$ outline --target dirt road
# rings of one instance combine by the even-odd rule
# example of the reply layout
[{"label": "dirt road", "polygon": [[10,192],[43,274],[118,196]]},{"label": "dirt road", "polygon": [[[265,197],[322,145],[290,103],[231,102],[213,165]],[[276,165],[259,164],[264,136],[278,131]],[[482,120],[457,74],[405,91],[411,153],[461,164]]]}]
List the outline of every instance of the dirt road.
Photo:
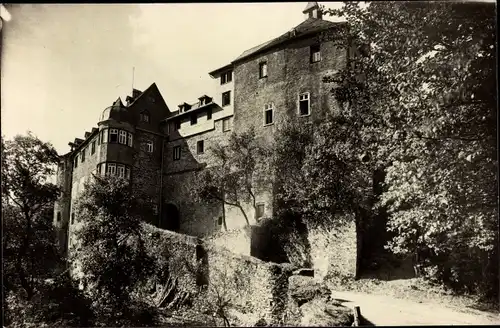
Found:
[{"label": "dirt road", "polygon": [[342,292],[332,291],[332,297],[340,301],[345,306],[351,307],[356,306],[360,306],[362,316],[376,326],[381,325],[500,325],[500,315],[476,310],[471,310],[467,309],[467,313],[456,310],[440,305],[420,303],[384,296],[373,295],[351,292]]}]

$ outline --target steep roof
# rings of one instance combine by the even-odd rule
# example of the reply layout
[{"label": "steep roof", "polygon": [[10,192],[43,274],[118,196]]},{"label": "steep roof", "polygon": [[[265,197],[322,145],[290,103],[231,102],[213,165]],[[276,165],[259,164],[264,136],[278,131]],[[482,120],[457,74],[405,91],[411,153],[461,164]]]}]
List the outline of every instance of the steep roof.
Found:
[{"label": "steep roof", "polygon": [[303,13],[304,13],[311,9],[315,8],[319,8],[319,6],[317,2],[308,2],[307,6],[306,7],[303,11]]},{"label": "steep roof", "polygon": [[287,32],[276,38],[266,42],[262,44],[252,48],[245,51],[233,61],[233,63],[241,60],[248,57],[272,48],[277,46],[283,43],[300,37],[305,35],[310,34],[316,33],[327,29],[340,26],[346,24],[342,22],[333,22],[325,20],[314,18],[309,18],[303,22],[292,29],[296,32],[294,33]]}]

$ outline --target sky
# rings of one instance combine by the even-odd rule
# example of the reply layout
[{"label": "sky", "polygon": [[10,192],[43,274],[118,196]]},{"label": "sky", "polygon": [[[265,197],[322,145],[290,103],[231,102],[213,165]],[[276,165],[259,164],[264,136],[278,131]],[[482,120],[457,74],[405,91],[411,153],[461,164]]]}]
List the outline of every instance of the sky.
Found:
[{"label": "sky", "polygon": [[[10,20],[3,23],[2,32],[1,77],[1,134],[8,138],[31,131],[41,139],[52,143],[61,155],[69,151],[68,143],[96,126],[100,113],[120,96],[123,102],[133,87],[142,91],[155,82],[170,109],[174,111],[181,102],[195,102],[202,94],[213,95],[217,81],[213,80],[207,73],[231,62],[245,50],[285,33],[304,20],[303,10],[308,2],[285,3],[123,4],[23,4],[9,5]],[[339,7],[341,3],[320,3],[330,8]],[[337,20],[330,16],[324,19]]]}]

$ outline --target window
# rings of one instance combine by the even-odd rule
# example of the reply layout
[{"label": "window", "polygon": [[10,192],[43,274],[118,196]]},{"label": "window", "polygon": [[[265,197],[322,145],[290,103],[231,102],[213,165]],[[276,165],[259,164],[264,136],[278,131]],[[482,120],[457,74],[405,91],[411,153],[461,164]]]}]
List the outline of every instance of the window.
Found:
[{"label": "window", "polygon": [[197,122],[197,114],[195,114],[191,115],[191,117],[190,122],[191,120],[191,125],[195,125]]},{"label": "window", "polygon": [[97,144],[99,145],[101,144],[102,134],[102,130],[100,131],[99,132],[97,136]]},{"label": "window", "polygon": [[125,166],[123,165],[118,165],[117,168],[117,172],[119,177],[121,178],[125,178]]},{"label": "window", "polygon": [[174,131],[180,130],[181,128],[181,121],[179,120],[175,120],[174,123]]},{"label": "window", "polygon": [[127,145],[131,147],[133,146],[133,137],[132,133],[128,133]]},{"label": "window", "polygon": [[158,206],[157,205],[153,205],[152,211],[153,209],[153,215],[158,215]]},{"label": "window", "polygon": [[143,122],[149,123],[150,119],[149,113],[147,112],[142,112],[140,115],[140,121]]},{"label": "window", "polygon": [[86,148],[83,148],[81,154],[81,161],[82,163],[86,161],[85,160]]},{"label": "window", "polygon": [[57,212],[57,222],[60,222],[61,220],[61,212]]},{"label": "window", "polygon": [[118,130],[116,129],[110,129],[109,140],[110,143],[116,143],[118,140]]},{"label": "window", "polygon": [[212,109],[209,109],[207,112],[207,120],[211,120],[212,118]]},{"label": "window", "polygon": [[75,213],[72,213],[71,216],[71,224],[74,224],[75,218]]},{"label": "window", "polygon": [[221,75],[221,85],[232,81],[232,71],[228,71],[222,74]]},{"label": "window", "polygon": [[197,140],[197,153],[200,154],[204,153],[204,142],[203,140],[199,140],[198,142]]},{"label": "window", "polygon": [[147,152],[148,152],[152,153],[153,151],[153,141],[150,141],[146,142],[146,148]]},{"label": "window", "polygon": [[263,217],[264,215],[265,208],[265,204],[257,204],[256,209],[256,219],[259,219]]},{"label": "window", "polygon": [[314,45],[310,47],[310,62],[313,63],[321,61],[320,45]]},{"label": "window", "polygon": [[107,164],[107,168],[106,173],[107,175],[114,176],[116,173],[116,164],[110,163],[111,164]]},{"label": "window", "polygon": [[299,115],[302,116],[306,116],[310,114],[310,95],[309,93],[299,94]]},{"label": "window", "polygon": [[223,93],[222,94],[222,106],[225,106],[230,105],[231,102],[230,91],[228,91]]},{"label": "window", "polygon": [[173,159],[175,160],[179,160],[181,156],[181,146],[175,146],[173,149]]},{"label": "window", "polygon": [[101,132],[101,136],[102,138],[101,143],[107,143],[108,141],[108,129],[103,129]]},{"label": "window", "polygon": [[223,132],[230,131],[231,129],[230,122],[231,124],[231,119],[230,117],[228,118],[223,119]]},{"label": "window", "polygon": [[77,168],[78,166],[78,154],[75,158],[74,163],[74,168]]},{"label": "window", "polygon": [[267,62],[263,62],[259,64],[259,78],[262,78],[267,77]]},{"label": "window", "polygon": [[126,179],[130,180],[128,179],[130,179],[131,171],[129,167],[126,167],[125,170],[125,175]]},{"label": "window", "polygon": [[94,140],[91,145],[91,154],[92,156],[95,152],[96,148],[96,140]]},{"label": "window", "polygon": [[120,130],[119,137],[119,143],[123,144],[127,144],[127,132],[122,130]]},{"label": "window", "polygon": [[98,164],[97,166],[96,173],[97,171],[97,175],[101,175],[101,165],[103,164]]},{"label": "window", "polygon": [[273,118],[273,104],[266,104],[264,108],[264,125],[269,125],[274,123]]},{"label": "window", "polygon": [[223,223],[223,217],[221,217],[223,216],[219,217],[217,221],[217,225],[221,226]]}]

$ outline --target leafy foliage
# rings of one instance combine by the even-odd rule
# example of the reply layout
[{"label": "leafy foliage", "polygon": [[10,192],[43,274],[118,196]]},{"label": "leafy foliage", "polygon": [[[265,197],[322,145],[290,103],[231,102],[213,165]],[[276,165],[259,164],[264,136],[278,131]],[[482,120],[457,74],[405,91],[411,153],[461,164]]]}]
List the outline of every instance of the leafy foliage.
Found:
[{"label": "leafy foliage", "polygon": [[65,263],[58,250],[52,224],[53,214],[53,203],[59,193],[56,186],[48,182],[58,161],[57,153],[51,145],[40,140],[29,132],[26,136],[19,135],[10,140],[2,140],[2,217],[3,233],[2,237],[3,249],[3,289],[4,319],[6,324],[13,327],[64,326],[75,326],[90,325],[91,316],[85,298],[72,284],[65,272],[61,273]]},{"label": "leafy foliage", "polygon": [[87,291],[93,301],[92,306],[94,312],[100,323],[104,325],[151,325],[155,319],[154,310],[142,301],[133,297],[133,291],[154,272],[155,264],[154,260],[148,255],[143,237],[143,229],[140,213],[143,206],[142,202],[134,196],[127,181],[123,179],[110,177],[95,177],[94,182],[87,185],[78,202],[76,212],[79,226],[75,227],[75,236],[72,251],[72,258],[75,264],[75,269],[84,274],[82,281],[87,287]]},{"label": "leafy foliage", "polygon": [[239,134],[234,132],[230,137],[227,145],[218,144],[210,149],[211,154],[215,159],[215,165],[206,169],[199,174],[197,187],[193,191],[193,196],[197,199],[214,202],[218,202],[239,208],[246,221],[247,225],[250,225],[248,214],[244,209],[244,204],[251,204],[256,211],[256,194],[270,184],[266,174],[258,174],[266,170],[269,163],[265,160],[270,151],[259,141],[253,128]]},{"label": "leafy foliage", "polygon": [[346,17],[347,26],[337,38],[343,44],[350,42],[354,50],[346,69],[333,76],[326,78],[324,82],[336,82],[333,93],[354,116],[363,147],[372,154],[372,166],[386,168],[385,188],[381,193],[378,204],[389,213],[388,227],[395,235],[388,246],[394,253],[413,254],[416,265],[427,267],[427,271],[440,280],[451,284],[457,289],[474,290],[485,294],[498,292],[496,244],[498,244],[497,200],[496,113],[496,52],[494,7],[490,4],[441,2],[374,2],[363,8],[356,2],[346,2],[341,10],[327,10],[330,14]]},{"label": "leafy foliage", "polygon": [[29,132],[27,136],[17,135],[11,140],[2,140],[2,219],[5,231],[2,238],[4,249],[6,276],[7,280],[4,288],[11,290],[17,290],[22,289],[29,301],[34,294],[38,283],[38,279],[48,275],[53,268],[49,264],[55,264],[60,258],[56,247],[51,223],[52,219],[53,203],[59,193],[58,188],[47,180],[54,172],[54,167],[58,160],[57,153],[50,143],[45,143]]}]

